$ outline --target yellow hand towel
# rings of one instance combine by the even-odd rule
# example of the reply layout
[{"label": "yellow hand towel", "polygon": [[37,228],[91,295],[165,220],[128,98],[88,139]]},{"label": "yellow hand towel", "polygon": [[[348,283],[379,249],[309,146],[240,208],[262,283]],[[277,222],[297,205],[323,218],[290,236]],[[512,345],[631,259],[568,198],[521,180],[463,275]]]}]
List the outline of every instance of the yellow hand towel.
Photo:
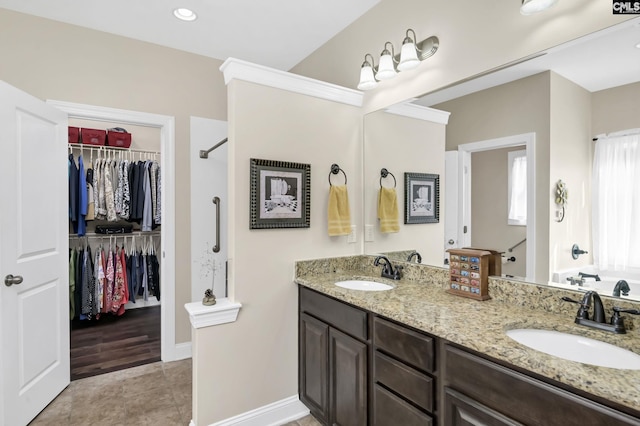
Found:
[{"label": "yellow hand towel", "polygon": [[350,210],[346,185],[331,185],[329,193],[328,212],[328,232],[329,236],[349,235],[351,231]]},{"label": "yellow hand towel", "polygon": [[390,233],[399,232],[399,216],[396,191],[395,188],[389,188],[381,187],[380,190],[378,200],[378,217],[380,221],[380,231],[383,233]]}]

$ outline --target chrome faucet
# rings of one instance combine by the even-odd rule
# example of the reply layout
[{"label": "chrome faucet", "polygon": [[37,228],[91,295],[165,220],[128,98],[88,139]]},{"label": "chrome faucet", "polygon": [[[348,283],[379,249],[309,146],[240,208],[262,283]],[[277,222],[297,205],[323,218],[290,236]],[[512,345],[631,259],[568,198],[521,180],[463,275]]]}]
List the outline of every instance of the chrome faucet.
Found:
[{"label": "chrome faucet", "polygon": [[403,266],[398,266],[394,267],[388,258],[384,256],[377,256],[374,261],[374,266],[379,266],[381,261],[384,261],[381,276],[387,278],[398,280],[402,279],[402,272]]},{"label": "chrome faucet", "polygon": [[[621,312],[637,315],[640,315],[640,310],[630,309],[625,309],[617,307],[613,307],[614,312],[609,323],[605,322],[605,317],[604,308],[600,297],[596,291],[587,291],[580,302],[568,297],[562,297],[561,299],[568,302],[579,304],[580,306],[576,315],[575,320],[576,324],[611,332],[618,334],[625,334],[626,330],[623,319],[620,315]],[[593,300],[593,319],[589,318],[589,311]]]},{"label": "chrome faucet", "polygon": [[566,278],[567,281],[570,281],[570,284],[573,285],[583,286],[584,282],[584,280],[582,276],[579,276],[575,277],[571,276]]},{"label": "chrome faucet", "polygon": [[408,262],[411,262],[413,257],[416,257],[417,264],[422,262],[422,258],[420,254],[416,251],[415,251],[410,254],[409,255],[407,259]]}]

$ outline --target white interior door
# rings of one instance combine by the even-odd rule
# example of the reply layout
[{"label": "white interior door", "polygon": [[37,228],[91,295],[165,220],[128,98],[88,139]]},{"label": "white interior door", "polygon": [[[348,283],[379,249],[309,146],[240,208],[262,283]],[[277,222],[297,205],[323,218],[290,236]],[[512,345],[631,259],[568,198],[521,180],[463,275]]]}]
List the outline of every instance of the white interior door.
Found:
[{"label": "white interior door", "polygon": [[450,258],[446,250],[460,247],[458,236],[458,216],[459,212],[458,199],[458,151],[447,151],[445,154],[445,189],[444,193],[445,201],[445,222],[444,245],[445,254],[444,259]]},{"label": "white interior door", "polygon": [[2,205],[0,212],[0,286],[0,387],[0,425],[13,426],[25,425],[32,419],[70,383],[68,252],[68,184],[66,167],[67,115],[38,99],[0,81],[0,168],[2,175],[0,190]]}]

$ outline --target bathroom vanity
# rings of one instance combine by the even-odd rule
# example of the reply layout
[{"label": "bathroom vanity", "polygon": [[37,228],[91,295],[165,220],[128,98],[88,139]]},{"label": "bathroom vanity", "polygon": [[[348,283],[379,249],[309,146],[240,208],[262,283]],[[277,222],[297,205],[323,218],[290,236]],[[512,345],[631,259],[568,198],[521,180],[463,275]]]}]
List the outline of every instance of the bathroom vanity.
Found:
[{"label": "bathroom vanity", "polygon": [[560,359],[525,347],[506,336],[505,330],[526,326],[567,331],[610,342],[638,352],[637,328],[625,336],[609,336],[600,331],[585,329],[573,324],[572,307],[559,313],[547,312],[500,301],[500,290],[496,289],[497,300],[482,302],[453,296],[444,292],[447,276],[443,271],[419,265],[401,281],[381,280],[395,287],[389,291],[367,292],[337,288],[333,283],[347,277],[367,275],[374,280],[376,270],[365,270],[370,257],[362,256],[363,268],[352,270],[354,262],[345,267],[331,262],[313,264],[314,268],[297,265],[296,281],[299,286],[300,335],[299,344],[299,392],[301,400],[318,420],[327,425],[519,425],[640,425],[640,371],[598,367]]}]

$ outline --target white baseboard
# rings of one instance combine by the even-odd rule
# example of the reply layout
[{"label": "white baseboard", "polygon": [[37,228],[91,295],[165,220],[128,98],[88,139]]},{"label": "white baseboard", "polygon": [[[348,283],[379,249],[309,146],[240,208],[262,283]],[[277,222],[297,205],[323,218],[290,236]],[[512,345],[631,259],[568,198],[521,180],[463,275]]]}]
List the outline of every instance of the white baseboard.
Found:
[{"label": "white baseboard", "polygon": [[[299,399],[297,394],[293,396],[264,406],[210,425],[211,426],[275,426],[284,424],[288,422],[294,421],[309,414],[309,410]],[[192,421],[192,426],[195,426]]]},{"label": "white baseboard", "polygon": [[175,350],[174,354],[175,356],[174,361],[180,360],[187,359],[192,357],[192,347],[191,342],[186,342],[184,343],[180,343],[175,345]]}]

